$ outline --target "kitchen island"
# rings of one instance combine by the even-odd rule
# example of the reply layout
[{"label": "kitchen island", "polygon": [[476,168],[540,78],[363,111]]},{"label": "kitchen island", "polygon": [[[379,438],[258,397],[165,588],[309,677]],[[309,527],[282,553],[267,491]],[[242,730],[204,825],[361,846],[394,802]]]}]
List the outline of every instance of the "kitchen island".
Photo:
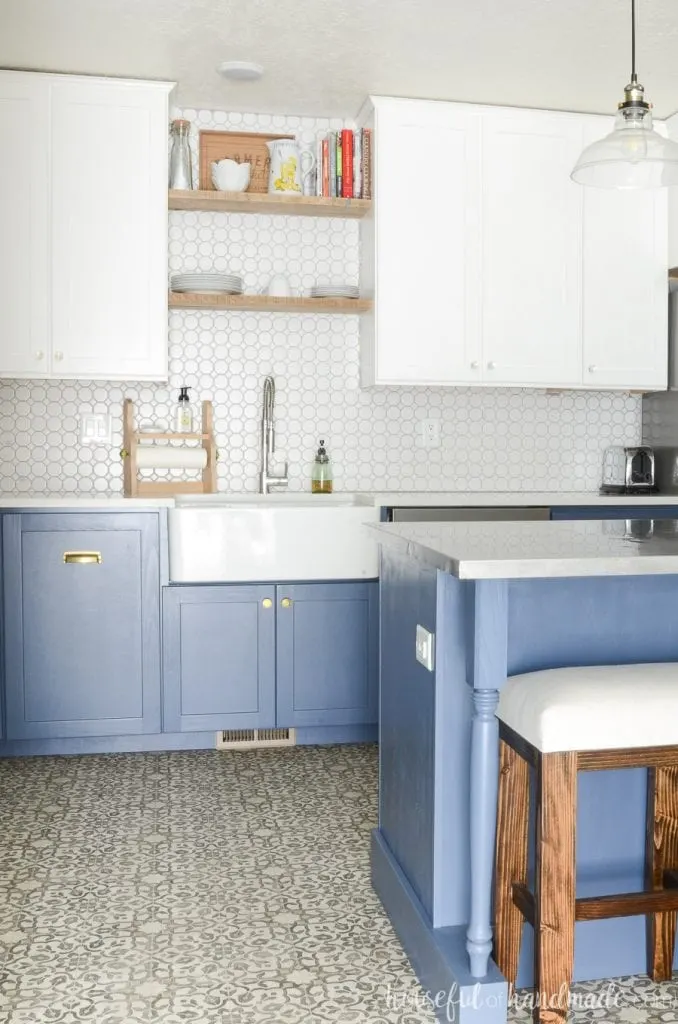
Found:
[{"label": "kitchen island", "polygon": [[[373,834],[372,871],[374,884],[418,976],[441,1018],[499,1024],[507,1018],[508,986],[491,959],[491,912],[498,763],[498,730],[495,715],[500,690],[510,675],[542,669],[580,665],[678,661],[678,534],[674,520],[534,522],[380,524],[371,528],[381,548],[381,650],[379,827]],[[645,833],[645,769],[580,774],[577,831],[577,896],[598,895],[643,889]],[[645,921],[639,917],[576,923],[575,980],[612,978],[645,971]],[[525,928],[517,987],[531,985],[531,929]]]}]

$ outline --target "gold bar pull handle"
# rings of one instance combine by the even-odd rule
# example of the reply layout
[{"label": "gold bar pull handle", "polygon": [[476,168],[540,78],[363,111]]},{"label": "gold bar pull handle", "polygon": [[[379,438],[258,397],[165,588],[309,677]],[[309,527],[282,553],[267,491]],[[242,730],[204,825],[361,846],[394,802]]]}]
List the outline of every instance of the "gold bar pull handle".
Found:
[{"label": "gold bar pull handle", "polygon": [[63,562],[66,564],[102,564],[102,559],[101,553],[96,551],[66,551],[63,555]]}]

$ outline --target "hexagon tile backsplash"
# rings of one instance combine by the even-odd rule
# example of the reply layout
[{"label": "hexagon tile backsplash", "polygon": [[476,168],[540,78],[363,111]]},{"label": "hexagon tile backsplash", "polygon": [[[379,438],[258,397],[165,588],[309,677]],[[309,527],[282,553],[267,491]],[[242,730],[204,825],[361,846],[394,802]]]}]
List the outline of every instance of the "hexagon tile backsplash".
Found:
[{"label": "hexagon tile backsplash", "polygon": [[[599,484],[602,449],[612,443],[633,444],[640,439],[641,399],[626,395],[575,392],[554,394],[514,389],[359,388],[359,317],[173,310],[169,319],[170,385],[56,381],[5,381],[0,384],[0,492],[89,495],[122,492],[121,407],[124,396],[136,400],[140,422],[170,424],[179,385],[191,385],[196,413],[199,399],[212,399],[219,450],[219,490],[252,491],[257,489],[262,381],[269,372],[276,378],[276,471],[288,459],[291,490],[308,489],[311,460],[320,437],[324,438],[333,460],[336,490],[595,490]],[[273,273],[285,273],[295,290],[306,290],[316,281],[357,283],[359,252],[357,224],[340,220],[175,212],[170,215],[170,270],[230,270],[244,277],[246,291],[262,288]],[[306,144],[342,122],[306,118],[185,110],[173,114],[189,118],[197,127],[298,133]],[[79,444],[79,415],[88,411],[112,413],[115,426],[112,447]],[[420,447],[420,420],[440,419],[441,443],[437,449]]]}]

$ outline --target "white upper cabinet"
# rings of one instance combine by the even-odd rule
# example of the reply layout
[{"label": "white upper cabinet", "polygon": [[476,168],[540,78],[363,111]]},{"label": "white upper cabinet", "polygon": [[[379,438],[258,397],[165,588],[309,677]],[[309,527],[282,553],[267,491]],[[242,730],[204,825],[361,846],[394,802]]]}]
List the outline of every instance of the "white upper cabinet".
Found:
[{"label": "white upper cabinet", "polygon": [[[0,116],[6,119],[13,152],[21,152],[23,168],[31,174],[29,199],[26,181],[19,181],[18,221],[31,225],[31,242],[19,239],[20,261],[31,261],[32,274],[26,277],[22,290],[6,297],[5,310],[14,329],[0,338],[0,376],[159,380],[167,378],[167,140],[169,84],[0,71]],[[22,118],[8,113],[9,97],[24,90],[28,96]],[[14,259],[15,244],[3,235],[0,244],[2,266]],[[16,180],[2,191],[10,207],[17,199]],[[26,159],[29,141],[34,147],[31,159]]]},{"label": "white upper cabinet", "polygon": [[375,310],[361,328],[362,384],[492,385],[597,389],[662,389],[667,381],[667,191],[613,192],[581,188],[569,176],[584,145],[610,130],[607,118],[568,113],[381,98],[372,99],[374,170],[374,213],[363,225],[362,287],[375,297]]},{"label": "white upper cabinet", "polygon": [[52,210],[53,350],[54,370],[65,376],[92,378],[155,379],[167,377],[167,89],[142,84],[111,81],[87,83],[64,80],[52,85]]},{"label": "white upper cabinet", "polygon": [[10,376],[43,376],[47,369],[50,327],[49,317],[50,266],[47,228],[49,203],[49,172],[47,142],[49,134],[49,101],[40,76],[0,74],[0,136],[3,142],[3,157],[0,161],[0,305],[2,320],[0,335],[0,372]]},{"label": "white upper cabinet", "polygon": [[482,328],[483,378],[487,384],[578,384],[581,370],[581,190],[568,176],[581,150],[582,130],[577,118],[538,111],[506,110],[488,113],[483,117],[482,276]]},{"label": "white upper cabinet", "polygon": [[374,128],[374,222],[368,221],[362,227],[362,290],[375,298],[374,313],[365,319],[364,329],[371,342],[362,346],[362,384],[444,383],[471,382],[480,380],[480,249],[479,226],[480,166],[480,120],[449,104],[437,102],[385,100],[378,103]]},{"label": "white upper cabinet", "polygon": [[[587,188],[582,190],[584,199],[583,266],[583,383],[591,387],[616,387],[634,389],[665,389],[667,385],[668,304],[667,300],[668,236],[668,189],[618,191]],[[612,118],[589,117],[585,126],[585,145],[612,131]]]}]

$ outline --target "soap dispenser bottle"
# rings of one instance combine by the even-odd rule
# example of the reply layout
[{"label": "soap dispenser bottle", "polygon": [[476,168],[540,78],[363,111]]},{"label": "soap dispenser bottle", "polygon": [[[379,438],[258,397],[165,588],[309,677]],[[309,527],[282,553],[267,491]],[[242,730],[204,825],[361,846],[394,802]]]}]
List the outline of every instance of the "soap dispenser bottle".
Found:
[{"label": "soap dispenser bottle", "polygon": [[324,445],[324,440],[320,439],[320,444],[314,459],[312,467],[311,482],[311,489],[313,494],[331,494],[333,489],[332,468],[330,460]]},{"label": "soap dispenser bottle", "polygon": [[176,417],[175,428],[177,432],[184,433],[191,433],[193,429],[193,417],[188,393],[190,389],[186,386],[180,388],[179,396],[176,411]]}]

